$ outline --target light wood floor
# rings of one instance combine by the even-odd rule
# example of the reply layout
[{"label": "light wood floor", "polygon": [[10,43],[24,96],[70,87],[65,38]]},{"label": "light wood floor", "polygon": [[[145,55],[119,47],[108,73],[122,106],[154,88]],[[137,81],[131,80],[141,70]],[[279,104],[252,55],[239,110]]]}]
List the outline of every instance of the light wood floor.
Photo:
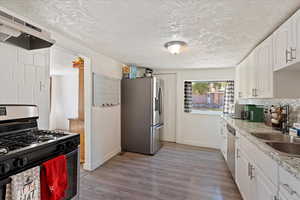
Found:
[{"label": "light wood floor", "polygon": [[183,145],[169,143],[165,143],[162,149],[154,156],[148,156],[131,153],[126,153],[115,157],[93,172],[83,172],[81,175],[81,181],[80,200],[241,200],[239,192],[219,151],[205,149]]}]

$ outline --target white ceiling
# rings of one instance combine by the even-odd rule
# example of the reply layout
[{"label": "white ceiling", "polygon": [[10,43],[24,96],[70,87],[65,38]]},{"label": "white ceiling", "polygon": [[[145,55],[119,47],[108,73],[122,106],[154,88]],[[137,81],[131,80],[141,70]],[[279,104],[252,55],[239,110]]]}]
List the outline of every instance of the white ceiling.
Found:
[{"label": "white ceiling", "polygon": [[[236,65],[256,45],[297,9],[300,5],[300,0],[0,0],[0,5],[39,24],[82,41],[90,47],[102,53],[125,63],[131,63],[156,68],[195,68],[228,67]],[[163,47],[164,43],[172,40],[185,40],[188,44],[188,51],[176,56],[169,54]]]}]

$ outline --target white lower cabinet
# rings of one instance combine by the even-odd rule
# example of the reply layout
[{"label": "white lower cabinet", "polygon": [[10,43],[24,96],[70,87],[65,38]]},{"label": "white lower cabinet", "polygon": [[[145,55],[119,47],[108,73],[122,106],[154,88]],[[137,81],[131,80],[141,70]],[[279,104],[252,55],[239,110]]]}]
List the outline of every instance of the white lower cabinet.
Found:
[{"label": "white lower cabinet", "polygon": [[242,196],[244,200],[248,200],[253,199],[252,196],[252,186],[251,188],[252,183],[249,176],[249,164],[250,164],[248,159],[244,153],[239,148],[237,154],[238,154],[236,162],[236,182],[240,190]]},{"label": "white lower cabinet", "polygon": [[284,168],[280,167],[279,170],[279,194],[280,200],[300,200],[300,181],[286,171]]},{"label": "white lower cabinet", "polygon": [[[275,200],[278,196],[278,190],[277,183],[273,183],[265,174],[268,169],[262,169],[256,165],[256,160],[251,159],[251,157],[247,155],[250,152],[247,146],[244,145],[240,139],[245,140],[241,135],[241,137],[237,143],[236,154],[236,182],[238,186],[242,196],[244,200]],[[277,176],[277,172],[275,175]]]},{"label": "white lower cabinet", "polygon": [[255,193],[256,197],[252,199],[263,200],[276,200],[276,199],[278,196],[278,192],[277,184],[270,182],[266,176],[265,176],[263,171],[259,169],[254,169],[255,173],[254,178],[255,189]]},{"label": "white lower cabinet", "polygon": [[[300,180],[291,175],[286,169],[278,165],[278,163],[272,159],[238,131],[237,130],[235,145],[236,143],[235,154],[235,180],[237,185],[244,200],[300,200]],[[226,126],[226,122],[227,121],[223,120],[221,126],[222,131],[221,135],[225,134]]]}]

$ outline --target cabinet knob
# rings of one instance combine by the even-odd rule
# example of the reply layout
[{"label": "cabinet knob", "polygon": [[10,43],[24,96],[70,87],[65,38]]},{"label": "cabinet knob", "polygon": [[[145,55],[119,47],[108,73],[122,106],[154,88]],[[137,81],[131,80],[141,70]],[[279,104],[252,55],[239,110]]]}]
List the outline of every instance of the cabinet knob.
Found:
[{"label": "cabinet knob", "polygon": [[248,175],[250,178],[251,181],[254,177],[255,179],[254,173],[255,172],[253,172],[255,168],[254,167],[251,163],[248,163]]},{"label": "cabinet knob", "polygon": [[295,195],[300,198],[300,197],[296,191],[291,188],[288,184],[282,184],[282,187],[286,189],[291,196]]}]

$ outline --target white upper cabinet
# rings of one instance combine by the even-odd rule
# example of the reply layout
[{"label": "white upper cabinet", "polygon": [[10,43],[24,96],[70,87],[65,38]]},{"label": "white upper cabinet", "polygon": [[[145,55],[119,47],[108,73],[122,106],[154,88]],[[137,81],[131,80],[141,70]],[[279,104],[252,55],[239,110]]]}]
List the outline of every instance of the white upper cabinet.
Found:
[{"label": "white upper cabinet", "polygon": [[293,17],[293,22],[292,20],[293,26],[293,41],[294,45],[292,45],[291,54],[292,54],[292,58],[293,62],[300,62],[300,9]]},{"label": "white upper cabinet", "polygon": [[240,64],[237,68],[236,79],[237,93],[236,98],[300,98],[300,92],[297,87],[300,83],[300,10],[299,10],[270,36],[252,51]]},{"label": "white upper cabinet", "polygon": [[274,69],[275,71],[285,67],[286,66],[292,63],[292,57],[291,52],[293,40],[293,27],[292,18],[291,18],[287,21],[275,31],[272,37],[273,37],[273,41],[274,55]]},{"label": "white upper cabinet", "polygon": [[254,66],[255,70],[255,74],[254,78],[256,81],[256,86],[253,90],[253,96],[257,98],[272,98],[273,96],[273,38],[271,37],[267,39],[261,44],[261,45],[256,48],[254,55],[255,62]]}]

